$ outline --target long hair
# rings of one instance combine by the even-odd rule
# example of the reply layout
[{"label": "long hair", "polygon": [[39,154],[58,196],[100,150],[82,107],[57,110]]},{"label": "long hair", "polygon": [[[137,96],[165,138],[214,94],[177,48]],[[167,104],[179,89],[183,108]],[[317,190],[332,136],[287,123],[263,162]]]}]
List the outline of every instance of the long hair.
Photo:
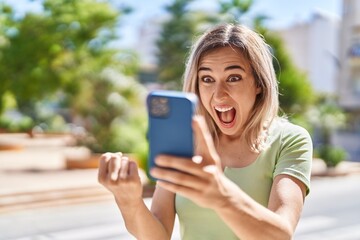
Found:
[{"label": "long hair", "polygon": [[[221,47],[230,46],[239,49],[244,56],[249,62],[254,76],[256,86],[261,88],[261,92],[257,96],[253,107],[245,124],[245,128],[242,134],[251,150],[258,153],[264,149],[269,127],[274,118],[278,115],[279,104],[278,97],[278,86],[272,60],[272,56],[269,45],[265,43],[264,39],[260,35],[248,28],[242,25],[224,24],[213,28],[203,34],[192,47],[187,63],[183,79],[184,83],[183,90],[187,92],[194,92],[199,98],[198,74],[199,60],[204,54],[213,49]],[[217,142],[219,129],[200,101],[198,110],[205,118],[215,142]]]}]

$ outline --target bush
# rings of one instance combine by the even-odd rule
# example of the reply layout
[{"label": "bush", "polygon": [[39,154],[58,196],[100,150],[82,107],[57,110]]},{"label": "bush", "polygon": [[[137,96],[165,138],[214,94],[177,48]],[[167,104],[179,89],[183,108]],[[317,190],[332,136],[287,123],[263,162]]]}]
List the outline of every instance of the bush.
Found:
[{"label": "bush", "polygon": [[318,154],[321,159],[323,159],[327,166],[328,167],[334,167],[338,165],[341,162],[346,159],[347,155],[345,150],[339,147],[336,147],[328,145],[325,145],[318,148]]},{"label": "bush", "polygon": [[7,132],[13,133],[20,132],[27,132],[31,130],[34,124],[33,120],[30,117],[26,116],[22,116],[17,119],[13,119],[7,116],[1,116],[0,119],[0,128],[3,129]]}]

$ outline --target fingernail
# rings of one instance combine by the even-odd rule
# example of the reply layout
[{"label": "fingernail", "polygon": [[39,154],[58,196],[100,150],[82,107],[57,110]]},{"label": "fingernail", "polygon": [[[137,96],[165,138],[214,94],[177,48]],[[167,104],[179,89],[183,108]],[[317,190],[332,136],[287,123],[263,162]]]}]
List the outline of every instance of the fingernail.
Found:
[{"label": "fingernail", "polygon": [[111,180],[116,181],[118,176],[117,175],[114,171],[111,175]]},{"label": "fingernail", "polygon": [[196,155],[198,156],[194,156],[192,159],[193,162],[197,164],[200,164],[203,160],[202,156]]},{"label": "fingernail", "polygon": [[102,155],[102,158],[106,161],[107,161],[111,158],[111,154],[110,153],[106,153]]},{"label": "fingernail", "polygon": [[150,174],[153,176],[156,175],[156,170],[154,168],[150,170]]},{"label": "fingernail", "polygon": [[163,157],[161,156],[157,156],[155,159],[155,163],[159,164],[163,162]]}]

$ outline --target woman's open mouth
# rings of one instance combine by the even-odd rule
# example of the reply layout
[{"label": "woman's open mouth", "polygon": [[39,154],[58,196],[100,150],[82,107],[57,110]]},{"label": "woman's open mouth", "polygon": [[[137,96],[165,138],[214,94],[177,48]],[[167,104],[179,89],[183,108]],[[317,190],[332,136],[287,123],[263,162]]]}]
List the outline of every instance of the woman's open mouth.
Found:
[{"label": "woman's open mouth", "polygon": [[235,121],[236,111],[234,107],[229,107],[215,106],[216,113],[221,123],[226,127],[231,127],[234,125]]}]

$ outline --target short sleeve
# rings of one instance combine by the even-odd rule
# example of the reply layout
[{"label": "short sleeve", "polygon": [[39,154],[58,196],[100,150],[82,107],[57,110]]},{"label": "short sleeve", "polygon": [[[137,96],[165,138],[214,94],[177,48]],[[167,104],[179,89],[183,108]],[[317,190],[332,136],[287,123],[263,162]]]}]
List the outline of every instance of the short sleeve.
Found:
[{"label": "short sleeve", "polygon": [[308,132],[304,128],[288,123],[287,126],[282,129],[281,138],[281,144],[278,158],[274,171],[273,178],[280,174],[286,174],[296,178],[305,184],[306,188],[306,196],[310,190],[310,182],[312,162],[313,152],[313,147],[311,138]]}]

